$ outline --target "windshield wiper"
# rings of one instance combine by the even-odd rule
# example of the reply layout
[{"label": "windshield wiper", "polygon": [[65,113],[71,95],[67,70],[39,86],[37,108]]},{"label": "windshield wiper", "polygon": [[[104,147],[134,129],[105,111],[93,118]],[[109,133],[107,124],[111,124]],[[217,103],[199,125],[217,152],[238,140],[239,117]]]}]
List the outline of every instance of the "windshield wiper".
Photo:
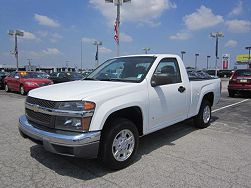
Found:
[{"label": "windshield wiper", "polygon": [[123,79],[111,78],[106,78],[104,79],[99,80],[101,81],[125,81]]},{"label": "windshield wiper", "polygon": [[100,81],[98,79],[92,78],[85,78],[82,80],[89,80]]}]

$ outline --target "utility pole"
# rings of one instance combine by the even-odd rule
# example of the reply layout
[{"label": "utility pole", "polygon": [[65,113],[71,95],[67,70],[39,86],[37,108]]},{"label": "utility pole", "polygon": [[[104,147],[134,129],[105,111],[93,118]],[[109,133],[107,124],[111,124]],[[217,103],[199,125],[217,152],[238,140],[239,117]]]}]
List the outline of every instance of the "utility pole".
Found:
[{"label": "utility pole", "polygon": [[93,45],[96,45],[96,53],[95,57],[96,63],[96,67],[100,66],[99,65],[99,46],[102,45],[102,41],[95,41],[94,40]]},{"label": "utility pole", "polygon": [[181,51],[181,58],[183,61],[183,56],[186,52],[185,51]]},{"label": "utility pole", "polygon": [[223,32],[212,32],[211,34],[210,32],[210,36],[213,38],[216,38],[216,42],[215,53],[216,58],[215,65],[215,76],[217,76],[218,62],[219,57],[218,56],[218,49],[219,37],[224,37],[224,36]]},{"label": "utility pole", "polygon": [[197,58],[199,55],[197,52],[195,55],[195,70],[197,70]]},{"label": "utility pole", "polygon": [[28,61],[29,71],[31,71],[31,61],[32,59],[31,58],[27,58]]},{"label": "utility pole", "polygon": [[131,0],[105,0],[106,3],[114,3],[114,4],[117,8],[117,15],[115,23],[116,31],[117,34],[116,39],[115,38],[117,45],[116,43],[117,47],[117,56],[119,56],[120,52],[120,8],[123,2],[124,3],[131,2]]},{"label": "utility pole", "polygon": [[8,34],[11,36],[14,36],[15,40],[15,44],[14,53],[16,60],[16,66],[18,68],[16,68],[18,72],[19,67],[18,54],[17,37],[18,36],[22,37],[24,36],[24,32],[17,30],[13,31],[15,30],[9,30]]},{"label": "utility pole", "polygon": [[143,49],[145,52],[145,54],[148,54],[148,51],[150,51],[150,48],[143,48]]},{"label": "utility pole", "polygon": [[250,54],[251,46],[245,47],[246,51],[247,49],[249,53],[248,54],[248,68],[251,68],[251,60],[250,62],[251,59]]},{"label": "utility pole", "polygon": [[207,71],[209,66],[208,65],[208,59],[212,56],[207,56]]},{"label": "utility pole", "polygon": [[82,52],[83,46],[83,41],[81,37],[81,75],[83,72],[82,71],[83,69],[82,64],[83,66],[82,58],[82,54],[83,56]]}]

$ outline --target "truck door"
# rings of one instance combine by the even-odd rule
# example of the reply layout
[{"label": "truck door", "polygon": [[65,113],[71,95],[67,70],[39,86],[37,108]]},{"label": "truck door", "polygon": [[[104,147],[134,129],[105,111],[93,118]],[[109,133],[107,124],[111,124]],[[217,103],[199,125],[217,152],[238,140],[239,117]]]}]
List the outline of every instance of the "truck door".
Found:
[{"label": "truck door", "polygon": [[186,87],[182,81],[179,66],[176,58],[163,58],[159,63],[153,75],[151,82],[152,82],[153,78],[157,78],[158,82],[157,85],[150,84],[149,89],[149,131],[153,131],[170,125],[183,120],[187,118],[187,92]]}]

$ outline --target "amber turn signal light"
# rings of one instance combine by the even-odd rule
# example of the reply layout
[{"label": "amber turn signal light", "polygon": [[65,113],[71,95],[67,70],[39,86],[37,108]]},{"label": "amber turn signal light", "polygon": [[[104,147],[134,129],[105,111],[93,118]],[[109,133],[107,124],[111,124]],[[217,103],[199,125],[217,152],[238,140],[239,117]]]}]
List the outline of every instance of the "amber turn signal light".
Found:
[{"label": "amber turn signal light", "polygon": [[95,107],[95,103],[91,102],[84,102],[84,109],[87,110],[93,110]]}]

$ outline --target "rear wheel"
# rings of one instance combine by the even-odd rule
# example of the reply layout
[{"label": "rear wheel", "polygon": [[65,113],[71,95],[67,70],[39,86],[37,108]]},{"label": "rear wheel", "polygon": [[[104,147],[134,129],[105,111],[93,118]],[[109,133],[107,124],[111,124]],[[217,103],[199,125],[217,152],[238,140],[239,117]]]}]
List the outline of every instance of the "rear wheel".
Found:
[{"label": "rear wheel", "polygon": [[5,85],[5,90],[6,92],[10,92],[10,90],[7,83]]},{"label": "rear wheel", "polygon": [[203,100],[199,111],[198,115],[194,117],[194,125],[199,128],[205,128],[209,126],[210,125],[211,115],[211,105],[209,101],[205,100]]},{"label": "rear wheel", "polygon": [[19,91],[21,95],[25,95],[26,93],[24,89],[24,86],[22,84],[19,89]]},{"label": "rear wheel", "polygon": [[234,97],[235,95],[235,91],[231,90],[229,90],[228,89],[229,97]]},{"label": "rear wheel", "polygon": [[127,119],[121,118],[119,118],[109,123],[108,127],[105,129],[101,139],[100,157],[103,163],[109,168],[115,170],[121,169],[127,167],[133,160],[137,151],[139,139],[139,134],[137,129],[133,122]]}]

